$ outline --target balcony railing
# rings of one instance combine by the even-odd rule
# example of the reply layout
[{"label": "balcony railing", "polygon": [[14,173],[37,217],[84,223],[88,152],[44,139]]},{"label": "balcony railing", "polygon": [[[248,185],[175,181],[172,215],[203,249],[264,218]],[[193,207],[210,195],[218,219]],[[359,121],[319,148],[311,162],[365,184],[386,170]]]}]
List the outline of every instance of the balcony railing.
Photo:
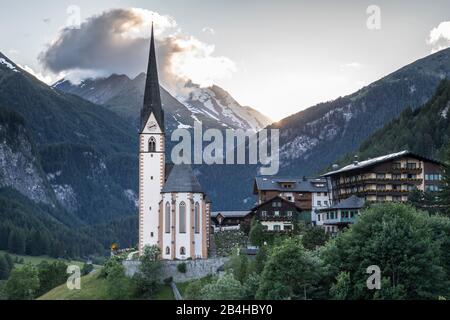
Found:
[{"label": "balcony railing", "polygon": [[341,217],[333,219],[326,219],[326,217],[323,221],[323,223],[329,225],[344,224],[355,223],[355,222],[357,218],[356,216],[354,217]]},{"label": "balcony railing", "polygon": [[417,184],[422,182],[424,180],[421,178],[379,178],[369,177],[371,178],[358,179],[358,180],[342,182],[338,182],[334,185],[338,187],[340,186],[353,185],[374,184],[380,184],[380,183],[384,184],[389,183],[393,184],[397,183],[412,184]]}]

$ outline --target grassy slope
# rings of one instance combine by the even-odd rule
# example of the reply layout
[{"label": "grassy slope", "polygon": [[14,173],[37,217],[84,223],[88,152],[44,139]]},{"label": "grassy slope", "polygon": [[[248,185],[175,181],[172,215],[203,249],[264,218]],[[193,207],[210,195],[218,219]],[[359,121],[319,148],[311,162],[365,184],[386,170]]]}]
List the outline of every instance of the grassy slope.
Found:
[{"label": "grassy slope", "polygon": [[65,284],[57,287],[40,297],[36,300],[107,300],[106,283],[106,279],[101,279],[97,277],[98,273],[99,272],[95,272],[81,278],[81,290],[69,290]]},{"label": "grassy slope", "polygon": [[[106,280],[98,277],[98,271],[97,271],[81,278],[81,290],[69,290],[65,284],[55,288],[37,299],[38,300],[109,300],[107,292],[107,287]],[[173,300],[174,298],[170,286],[164,285],[156,295],[155,300]]]}]

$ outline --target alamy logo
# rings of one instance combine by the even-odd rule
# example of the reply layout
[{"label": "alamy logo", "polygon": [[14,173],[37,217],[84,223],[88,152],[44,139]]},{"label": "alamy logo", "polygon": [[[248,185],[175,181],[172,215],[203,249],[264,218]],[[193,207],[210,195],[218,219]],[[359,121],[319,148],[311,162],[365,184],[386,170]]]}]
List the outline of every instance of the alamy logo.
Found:
[{"label": "alamy logo", "polygon": [[69,265],[65,273],[70,274],[70,275],[66,283],[68,289],[71,290],[81,290],[81,271],[79,266],[75,265]]},{"label": "alamy logo", "polygon": [[[223,165],[244,164],[261,165],[260,172],[261,175],[276,175],[279,170],[279,129],[264,129],[256,133],[251,130],[245,131],[241,129],[236,130],[228,129],[224,130],[214,129],[210,129],[203,131],[201,122],[195,122],[193,132],[194,136],[193,140],[190,130],[182,128],[177,129],[173,131],[171,138],[172,142],[179,142],[172,149],[171,156],[173,163],[177,165],[182,164],[206,164],[210,165],[214,164]],[[204,143],[209,143],[205,146],[204,147]]]},{"label": "alamy logo", "polygon": [[367,20],[366,25],[369,30],[380,30],[381,28],[381,10],[379,6],[375,5],[371,5],[367,8],[366,12],[369,16]]},{"label": "alamy logo", "polygon": [[380,290],[381,288],[381,271],[379,266],[375,265],[372,265],[368,267],[367,266],[366,273],[371,274],[366,281],[367,287],[370,290]]}]

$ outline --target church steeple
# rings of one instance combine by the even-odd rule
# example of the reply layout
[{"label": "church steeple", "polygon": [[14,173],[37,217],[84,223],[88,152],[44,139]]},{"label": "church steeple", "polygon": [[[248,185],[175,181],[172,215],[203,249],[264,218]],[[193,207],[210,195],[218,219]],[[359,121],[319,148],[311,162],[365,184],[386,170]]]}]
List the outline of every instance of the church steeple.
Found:
[{"label": "church steeple", "polygon": [[154,41],[154,35],[153,24],[152,22],[151,37],[150,50],[145,89],[144,100],[143,107],[141,111],[140,131],[142,132],[152,112],[162,132],[164,132],[164,114],[161,103],[160,90],[157,67],[156,58],[155,46]]}]

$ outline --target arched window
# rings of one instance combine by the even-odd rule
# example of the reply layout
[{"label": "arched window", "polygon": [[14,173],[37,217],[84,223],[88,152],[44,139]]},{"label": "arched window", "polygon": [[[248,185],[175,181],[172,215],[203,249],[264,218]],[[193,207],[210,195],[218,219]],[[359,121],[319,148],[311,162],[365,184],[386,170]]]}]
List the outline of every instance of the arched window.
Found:
[{"label": "arched window", "polygon": [[168,202],[166,203],[165,212],[165,231],[166,233],[170,233],[171,231],[171,220],[170,203]]},{"label": "arched window", "polygon": [[181,202],[179,206],[179,233],[186,233],[186,204],[183,202]]},{"label": "arched window", "polygon": [[186,250],[185,247],[181,247],[180,250],[180,255],[185,255],[186,254]]},{"label": "arched window", "polygon": [[166,255],[169,255],[170,253],[170,247],[166,247]]},{"label": "arched window", "polygon": [[196,204],[195,202],[194,217],[194,230],[196,234],[200,233],[200,206],[198,202]]},{"label": "arched window", "polygon": [[150,137],[148,144],[149,153],[150,152],[156,152],[156,141],[154,137]]}]

